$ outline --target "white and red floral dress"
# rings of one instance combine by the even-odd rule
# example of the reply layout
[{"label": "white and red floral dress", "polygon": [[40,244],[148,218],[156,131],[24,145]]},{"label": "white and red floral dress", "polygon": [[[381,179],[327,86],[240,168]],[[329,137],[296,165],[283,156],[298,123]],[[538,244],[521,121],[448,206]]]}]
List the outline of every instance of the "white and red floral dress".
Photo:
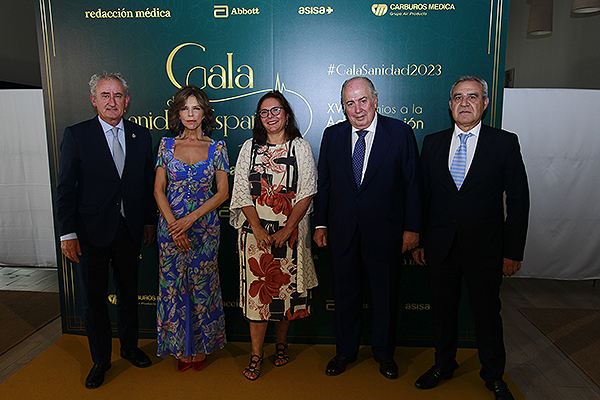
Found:
[{"label": "white and red floral dress", "polygon": [[315,194],[317,189],[315,160],[309,143],[302,139],[298,138],[280,145],[258,144],[249,139],[243,145],[237,160],[230,210],[230,222],[238,231],[238,245],[240,264],[240,304],[245,318],[253,322],[266,321],[281,321],[298,319],[311,314],[311,289],[318,285],[312,256],[309,220],[312,204],[285,246],[279,248],[272,246],[265,250],[259,248],[250,226],[241,210],[245,206],[255,206],[263,227],[272,235],[284,226],[296,202]]}]

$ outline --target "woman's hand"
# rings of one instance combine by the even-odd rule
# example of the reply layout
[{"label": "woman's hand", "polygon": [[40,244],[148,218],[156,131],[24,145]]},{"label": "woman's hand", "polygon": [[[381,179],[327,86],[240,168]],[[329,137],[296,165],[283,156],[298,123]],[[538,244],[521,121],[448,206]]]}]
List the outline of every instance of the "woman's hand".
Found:
[{"label": "woman's hand", "polygon": [[242,207],[242,211],[249,223],[256,240],[258,247],[266,251],[273,243],[274,241],[273,237],[262,227],[258,214],[254,206],[246,206]]},{"label": "woman's hand", "polygon": [[192,226],[195,221],[195,219],[188,214],[188,215],[181,218],[169,224],[168,225],[168,232],[174,239],[179,236],[184,235],[188,229]]},{"label": "woman's hand", "polygon": [[258,245],[261,249],[265,250],[267,249],[273,244],[274,240],[272,236],[268,234],[268,232],[261,226],[255,228],[253,227],[252,229]]},{"label": "woman's hand", "polygon": [[195,221],[195,219],[189,215],[187,215],[169,224],[168,225],[168,231],[177,247],[181,251],[186,251],[191,250],[191,245],[186,233],[188,229],[192,226]]},{"label": "woman's hand", "polygon": [[297,228],[291,229],[287,227],[284,227],[272,235],[274,242],[275,246],[279,248],[285,245],[289,238],[289,246],[292,247],[297,240],[298,235],[297,232]]},{"label": "woman's hand", "polygon": [[173,236],[173,240],[177,247],[179,251],[184,252],[182,251],[187,251],[191,250],[191,245],[186,233],[184,231],[184,233],[177,236]]}]

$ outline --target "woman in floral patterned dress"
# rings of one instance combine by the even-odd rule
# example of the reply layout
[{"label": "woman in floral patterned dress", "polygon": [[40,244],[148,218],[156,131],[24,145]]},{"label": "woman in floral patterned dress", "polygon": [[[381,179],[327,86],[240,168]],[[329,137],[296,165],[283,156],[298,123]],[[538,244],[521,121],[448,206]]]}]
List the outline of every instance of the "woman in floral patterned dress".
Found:
[{"label": "woman in floral patterned dress", "polygon": [[[217,263],[220,229],[216,208],[228,198],[228,179],[229,165],[225,142],[210,140],[211,128],[214,123],[213,112],[207,95],[195,86],[185,86],[175,94],[169,113],[169,127],[179,137],[161,139],[156,166],[155,196],[160,213],[158,232],[159,254],[159,294],[157,308],[158,356],[163,357],[170,354],[178,358],[178,368],[180,372],[192,367],[197,371],[206,364],[206,356],[226,345],[225,322]],[[216,194],[210,191],[216,181]]]},{"label": "woman in floral patterned dress", "polygon": [[243,145],[236,163],[233,193],[230,208],[230,222],[238,231],[238,241],[241,275],[240,302],[245,318],[249,321],[252,349],[249,366],[244,370],[244,376],[250,380],[258,379],[263,358],[263,347],[268,321],[274,321],[276,326],[276,353],[274,361],[275,366],[282,366],[290,362],[287,353],[287,333],[290,321],[308,316],[311,311],[311,289],[318,285],[312,257],[308,216],[312,198],[316,192],[316,166],[310,144],[302,138],[292,110],[288,102],[279,91],[266,93],[260,100],[257,107],[252,139],[247,140]]}]

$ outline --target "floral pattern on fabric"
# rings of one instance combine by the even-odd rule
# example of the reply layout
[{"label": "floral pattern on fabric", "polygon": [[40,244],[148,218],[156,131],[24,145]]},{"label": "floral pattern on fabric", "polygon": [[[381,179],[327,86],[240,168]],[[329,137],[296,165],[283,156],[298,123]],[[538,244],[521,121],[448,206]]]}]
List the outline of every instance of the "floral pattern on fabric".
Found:
[{"label": "floral pattern on fabric", "polygon": [[240,305],[246,318],[251,321],[280,321],[303,318],[310,315],[312,294],[311,289],[317,285],[311,251],[307,213],[282,248],[271,247],[265,251],[258,246],[249,224],[241,213],[241,207],[254,206],[259,216],[262,226],[272,235],[284,226],[296,202],[316,193],[316,168],[310,145],[302,139],[295,139],[280,145],[260,145],[248,140],[242,147],[236,166],[236,175],[230,208],[231,212],[230,223],[238,229],[238,242],[241,284],[240,291]]},{"label": "floral pattern on fabric", "polygon": [[[209,354],[226,346],[225,321],[217,262],[217,258],[220,236],[220,224],[216,210],[198,219],[188,230],[187,233],[192,249],[185,252],[180,252],[168,232],[168,224],[164,218],[160,215],[158,230],[159,258],[159,288],[157,311],[158,356],[163,357],[170,354],[183,358],[199,353]],[[225,141],[211,141],[207,160],[189,166],[174,157],[175,138],[163,138],[160,143],[156,166],[164,168],[167,174],[167,187],[166,194],[174,216],[178,219],[195,210],[214,194],[211,191],[216,170],[230,171]]]},{"label": "floral pattern on fabric", "polygon": [[259,262],[254,257],[249,259],[250,268],[252,272],[257,278],[251,285],[249,291],[250,296],[255,297],[259,295],[260,301],[264,304],[270,304],[273,297],[279,297],[281,287],[290,284],[290,276],[282,272],[280,262],[274,259],[274,255],[267,253],[262,253]]}]

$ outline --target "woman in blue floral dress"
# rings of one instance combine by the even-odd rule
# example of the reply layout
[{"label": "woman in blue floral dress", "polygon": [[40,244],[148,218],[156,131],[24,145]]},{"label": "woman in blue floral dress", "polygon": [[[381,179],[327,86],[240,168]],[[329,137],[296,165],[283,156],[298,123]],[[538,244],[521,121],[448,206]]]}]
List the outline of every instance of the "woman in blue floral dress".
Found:
[{"label": "woman in blue floral dress", "polygon": [[[207,95],[195,86],[185,86],[175,94],[169,113],[169,128],[180,136],[173,138],[161,138],[156,167],[155,196],[160,213],[158,232],[159,254],[159,292],[157,310],[158,356],[163,357],[170,354],[178,358],[178,370],[181,372],[191,367],[197,371],[206,364],[206,355],[226,346],[225,321],[217,263],[220,229],[216,208],[228,198],[228,181],[229,165],[225,142],[210,140],[211,128],[214,122],[213,112]],[[213,180],[216,182],[216,193],[212,193]]]}]

